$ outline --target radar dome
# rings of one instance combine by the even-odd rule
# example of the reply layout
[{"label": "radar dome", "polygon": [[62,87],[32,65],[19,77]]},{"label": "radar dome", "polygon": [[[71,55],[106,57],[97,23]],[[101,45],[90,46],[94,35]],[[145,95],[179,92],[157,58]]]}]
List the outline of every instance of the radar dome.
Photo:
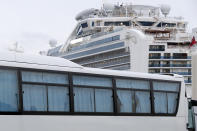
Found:
[{"label": "radar dome", "polygon": [[54,39],[50,40],[49,43],[50,47],[56,47],[57,43],[58,42]]},{"label": "radar dome", "polygon": [[107,11],[109,10],[112,11],[114,7],[113,4],[107,3],[103,3],[103,9]]},{"label": "radar dome", "polygon": [[161,9],[162,14],[166,17],[170,12],[171,8],[169,5],[161,5],[160,9]]}]

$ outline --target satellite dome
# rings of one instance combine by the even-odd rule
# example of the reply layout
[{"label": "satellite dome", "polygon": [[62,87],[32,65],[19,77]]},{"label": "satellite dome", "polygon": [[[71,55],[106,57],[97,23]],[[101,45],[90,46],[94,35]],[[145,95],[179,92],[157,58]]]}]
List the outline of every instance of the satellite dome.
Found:
[{"label": "satellite dome", "polygon": [[56,47],[57,43],[58,42],[54,39],[51,39],[49,42],[50,47]]},{"label": "satellite dome", "polygon": [[169,13],[171,9],[172,8],[168,5],[161,5],[160,7],[162,14],[166,17]]},{"label": "satellite dome", "polygon": [[112,11],[114,7],[113,4],[108,3],[104,3],[103,5],[103,9],[107,11]]}]

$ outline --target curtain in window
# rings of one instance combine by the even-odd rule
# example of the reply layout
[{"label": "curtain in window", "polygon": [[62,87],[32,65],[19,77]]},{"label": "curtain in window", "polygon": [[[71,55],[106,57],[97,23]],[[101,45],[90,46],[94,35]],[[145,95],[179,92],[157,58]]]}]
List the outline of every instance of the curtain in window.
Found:
[{"label": "curtain in window", "polygon": [[112,90],[102,89],[95,89],[95,98],[96,112],[113,112],[113,103]]},{"label": "curtain in window", "polygon": [[47,101],[46,90],[46,86],[36,85],[23,85],[23,106],[25,111],[46,111],[47,109]]},{"label": "curtain in window", "polygon": [[101,86],[108,87],[112,87],[112,80],[109,78],[91,77],[93,76],[80,76],[74,75],[73,78],[73,84],[76,85],[81,85],[96,86]]},{"label": "curtain in window", "polygon": [[136,106],[136,113],[150,113],[151,111],[150,95],[150,93],[148,92],[143,92],[137,91],[136,93],[135,91]]},{"label": "curtain in window", "polygon": [[43,82],[48,83],[53,83],[64,84],[68,84],[68,76],[63,74],[59,74],[49,73],[43,73]]},{"label": "curtain in window", "polygon": [[177,104],[177,100],[178,96],[176,93],[169,93],[167,94],[168,100],[168,113],[175,113]]},{"label": "curtain in window", "polygon": [[153,82],[153,89],[156,90],[171,91],[177,91],[178,93],[179,89],[179,83],[175,83],[165,82]]},{"label": "curtain in window", "polygon": [[27,72],[23,71],[22,74],[22,81],[29,82],[43,82],[43,74],[42,73],[34,72]]},{"label": "curtain in window", "polygon": [[68,88],[64,87],[48,86],[48,110],[51,111],[67,111],[68,113],[69,109],[69,92]]},{"label": "curtain in window", "polygon": [[167,113],[167,102],[168,104],[167,99],[167,94],[165,93],[154,92],[154,96],[155,100],[154,98],[155,113]]},{"label": "curtain in window", "polygon": [[149,82],[148,81],[138,80],[131,80],[121,79],[117,79],[116,82],[116,86],[119,88],[125,88],[140,89],[149,89]]},{"label": "curtain in window", "polygon": [[119,112],[133,112],[134,104],[134,92],[121,90],[119,90],[117,91],[118,99],[118,106]]},{"label": "curtain in window", "polygon": [[94,89],[88,88],[79,88],[75,87],[74,90],[74,106],[75,112],[94,112]]},{"label": "curtain in window", "polygon": [[22,74],[22,80],[26,82],[35,82],[50,83],[64,84],[68,84],[68,76],[65,74],[66,75],[62,74],[51,73],[35,72],[31,72],[23,71]]},{"label": "curtain in window", "polygon": [[18,111],[18,88],[17,73],[16,71],[6,70],[0,70],[0,111],[13,112]]}]

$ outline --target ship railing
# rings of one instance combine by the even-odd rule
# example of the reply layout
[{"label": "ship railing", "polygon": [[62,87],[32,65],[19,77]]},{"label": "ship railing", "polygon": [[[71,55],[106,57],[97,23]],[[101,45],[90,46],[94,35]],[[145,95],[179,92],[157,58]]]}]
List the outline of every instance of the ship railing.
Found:
[{"label": "ship railing", "polygon": [[95,38],[109,34],[117,32],[123,30],[123,28],[120,28],[116,29],[112,30],[114,31],[104,32],[100,32],[92,35],[91,38]]}]

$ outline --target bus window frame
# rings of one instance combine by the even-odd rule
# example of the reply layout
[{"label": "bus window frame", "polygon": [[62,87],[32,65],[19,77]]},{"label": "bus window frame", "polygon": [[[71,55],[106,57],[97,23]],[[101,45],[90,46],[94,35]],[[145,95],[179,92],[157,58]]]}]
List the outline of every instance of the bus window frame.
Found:
[{"label": "bus window frame", "polygon": [[[0,66],[0,69],[11,70],[15,70],[17,71],[18,81],[19,97],[19,101],[18,112],[0,112],[0,115],[81,115],[100,116],[157,116],[171,116],[173,117],[177,115],[179,107],[180,102],[181,90],[181,86],[182,82],[180,81],[163,80],[157,79],[140,78],[134,77],[119,76],[109,75],[96,74],[86,73],[77,72],[59,71],[42,69],[26,68],[20,67],[16,67]],[[70,111],[68,112],[56,112],[34,111],[24,111],[23,108],[23,98],[22,83],[23,85],[22,78],[22,71],[36,72],[55,73],[63,74],[68,75],[68,84],[66,84],[66,87],[69,88],[69,98],[70,106],[69,104]],[[112,82],[113,103],[114,105],[114,112],[111,113],[107,112],[74,112],[74,101],[73,86],[74,88],[72,77],[74,75],[91,76],[98,77],[102,77],[111,78]],[[144,80],[149,81],[150,85],[151,109],[151,113],[118,113],[117,108],[117,90],[116,83],[115,79],[125,79],[140,80]],[[153,81],[161,82],[165,82],[178,83],[179,85],[178,99],[176,107],[175,113],[171,114],[161,113],[155,113],[154,110],[154,96],[153,85]],[[45,83],[45,85],[55,85],[57,84],[51,83]],[[26,83],[35,83],[33,82],[23,82]],[[112,89],[108,87],[104,89]],[[60,83],[59,86],[61,85]]]}]

